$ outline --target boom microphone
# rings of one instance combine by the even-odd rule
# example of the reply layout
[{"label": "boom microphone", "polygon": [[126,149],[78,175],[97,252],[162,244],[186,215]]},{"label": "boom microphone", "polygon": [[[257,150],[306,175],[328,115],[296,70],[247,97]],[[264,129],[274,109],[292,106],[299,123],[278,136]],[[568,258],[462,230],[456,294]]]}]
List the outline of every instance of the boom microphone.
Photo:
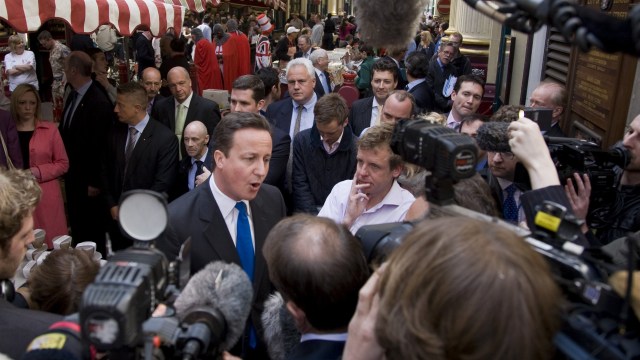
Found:
[{"label": "boom microphone", "polygon": [[194,358],[198,358],[202,354],[217,350],[229,350],[236,343],[243,333],[251,308],[253,295],[252,284],[244,271],[237,265],[217,261],[209,264],[192,277],[176,300],[174,305],[177,313],[183,324],[190,324],[193,328],[193,337],[187,339],[183,348],[185,354],[189,354]]},{"label": "boom microphone", "polygon": [[405,48],[415,36],[419,23],[419,18],[426,6],[427,0],[416,0],[412,1],[402,0],[354,0],[355,15],[358,22],[358,30],[365,43],[375,48],[380,47],[387,48],[396,48],[400,47]]},{"label": "boom microphone", "polygon": [[261,318],[264,331],[264,338],[270,358],[273,360],[282,360],[287,359],[295,346],[300,343],[301,334],[297,329],[293,318],[286,308],[284,300],[279,292],[270,295],[264,303],[264,309]]},{"label": "boom microphone", "polygon": [[497,152],[510,152],[511,150],[509,143],[508,130],[509,122],[487,122],[480,126],[477,132],[476,139],[479,148],[486,151]]}]

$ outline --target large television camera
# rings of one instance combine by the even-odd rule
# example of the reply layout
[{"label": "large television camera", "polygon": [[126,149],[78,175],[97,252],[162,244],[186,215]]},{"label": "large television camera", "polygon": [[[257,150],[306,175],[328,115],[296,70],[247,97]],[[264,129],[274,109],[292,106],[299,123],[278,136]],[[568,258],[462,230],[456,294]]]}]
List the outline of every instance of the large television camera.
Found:
[{"label": "large television camera", "polygon": [[[487,226],[501,226],[510,229],[527,242],[549,262],[554,277],[570,304],[564,317],[564,327],[555,340],[561,358],[576,359],[626,359],[640,356],[640,348],[634,335],[638,329],[638,320],[627,311],[631,299],[618,296],[608,283],[608,276],[616,269],[607,256],[598,249],[586,249],[573,242],[579,234],[579,223],[569,215],[570,211],[555,203],[546,201],[538,206],[535,219],[536,229],[529,231],[506,222],[455,205],[453,199],[453,184],[457,181],[474,175],[475,167],[475,146],[471,138],[434,124],[418,120],[401,120],[395,128],[392,149],[406,161],[423,167],[431,174],[427,176],[425,192],[431,208],[441,215],[470,217],[487,222]],[[401,243],[405,235],[413,229],[415,223],[405,222],[363,226],[356,234],[370,263],[380,263]],[[574,142],[564,138],[555,155],[564,162],[566,170],[570,168],[587,172],[597,180],[601,170],[606,168],[605,163],[623,164],[617,159],[625,157],[624,152],[601,152],[578,140]]]},{"label": "large television camera", "polygon": [[[137,190],[123,194],[119,209],[120,227],[133,241],[132,247],[114,254],[100,270],[95,280],[84,291],[79,313],[69,317],[63,322],[52,325],[49,332],[36,339],[24,359],[40,359],[55,356],[78,359],[94,359],[96,353],[108,353],[112,359],[165,358],[199,359],[217,357],[223,350],[231,348],[240,337],[249,314],[252,296],[251,282],[239,266],[222,262],[213,262],[190,278],[190,239],[185,240],[175,261],[169,262],[163,253],[154,247],[154,240],[163,234],[168,220],[167,205],[164,196],[153,191]],[[64,335],[72,345],[52,351],[47,335],[54,339]],[[158,313],[158,308],[165,309],[163,313]]]}]

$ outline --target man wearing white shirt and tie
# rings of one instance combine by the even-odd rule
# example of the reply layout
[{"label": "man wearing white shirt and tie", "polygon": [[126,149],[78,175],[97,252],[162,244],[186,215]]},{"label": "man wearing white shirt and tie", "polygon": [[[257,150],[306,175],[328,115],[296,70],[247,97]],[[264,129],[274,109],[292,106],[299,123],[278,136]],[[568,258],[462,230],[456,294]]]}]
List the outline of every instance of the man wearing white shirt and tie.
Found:
[{"label": "man wearing white shirt and tie", "polygon": [[314,67],[316,80],[316,85],[314,90],[318,98],[322,97],[322,96],[331,92],[332,90],[330,76],[327,71],[329,63],[329,59],[326,50],[322,49],[317,49],[310,55],[310,59]]}]

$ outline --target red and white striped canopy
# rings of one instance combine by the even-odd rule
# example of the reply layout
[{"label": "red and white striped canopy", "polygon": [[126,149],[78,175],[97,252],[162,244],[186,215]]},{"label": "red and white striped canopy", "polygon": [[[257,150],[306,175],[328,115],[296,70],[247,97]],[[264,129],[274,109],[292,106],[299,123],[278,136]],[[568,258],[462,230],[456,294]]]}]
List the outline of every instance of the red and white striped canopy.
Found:
[{"label": "red and white striped canopy", "polygon": [[180,5],[192,11],[198,12],[202,12],[206,10],[206,4],[210,2],[213,6],[217,6],[220,4],[220,0],[163,0],[169,4]]},{"label": "red and white striped canopy", "polygon": [[169,0],[167,2],[156,0],[0,0],[0,18],[5,21],[18,32],[30,32],[37,31],[43,23],[53,18],[65,20],[76,33],[90,33],[96,30],[100,25],[109,23],[113,24],[120,34],[127,36],[140,26],[149,27],[154,35],[164,34],[170,26],[181,30],[186,8],[173,2],[193,3],[193,8],[197,10],[196,3],[204,2],[208,0]]}]

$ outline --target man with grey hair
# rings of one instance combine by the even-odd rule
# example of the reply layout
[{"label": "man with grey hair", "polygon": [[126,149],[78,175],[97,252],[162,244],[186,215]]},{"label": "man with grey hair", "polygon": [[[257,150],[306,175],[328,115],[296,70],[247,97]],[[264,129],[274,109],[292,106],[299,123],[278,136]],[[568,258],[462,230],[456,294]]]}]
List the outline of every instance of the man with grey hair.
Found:
[{"label": "man with grey hair", "polygon": [[[290,98],[285,98],[270,105],[267,111],[266,117],[274,126],[283,130],[293,139],[300,131],[308,129],[312,127],[314,122],[314,108],[317,101],[318,97],[314,91],[316,84],[315,70],[310,60],[302,58],[290,60],[287,66],[286,73]],[[287,167],[286,187],[290,195],[292,189],[292,159],[290,155]],[[290,198],[288,195],[285,200],[290,203]]]},{"label": "man with grey hair", "polygon": [[319,14],[316,14],[312,15],[312,20],[315,24],[312,29],[311,36],[311,42],[313,47],[320,47],[322,44],[322,39],[324,32],[324,26],[322,22],[321,18]]},{"label": "man with grey hair", "polygon": [[331,82],[329,73],[327,71],[329,63],[329,59],[327,51],[323,49],[317,49],[311,54],[310,59],[314,67],[316,80],[316,84],[314,90],[318,97],[319,98],[326,94],[330,93],[332,90]]},{"label": "man with grey hair", "polygon": [[295,52],[294,58],[298,58],[302,57],[306,59],[310,59],[310,55],[314,50],[312,46],[311,39],[309,35],[300,35],[297,40],[297,43],[299,51]]},{"label": "man with grey hair", "polygon": [[551,137],[564,137],[566,136],[561,127],[560,122],[564,114],[565,105],[567,102],[567,94],[565,86],[559,83],[549,80],[545,80],[538,85],[531,94],[530,101],[530,106],[533,107],[552,109],[552,120],[551,127],[542,133]]}]

